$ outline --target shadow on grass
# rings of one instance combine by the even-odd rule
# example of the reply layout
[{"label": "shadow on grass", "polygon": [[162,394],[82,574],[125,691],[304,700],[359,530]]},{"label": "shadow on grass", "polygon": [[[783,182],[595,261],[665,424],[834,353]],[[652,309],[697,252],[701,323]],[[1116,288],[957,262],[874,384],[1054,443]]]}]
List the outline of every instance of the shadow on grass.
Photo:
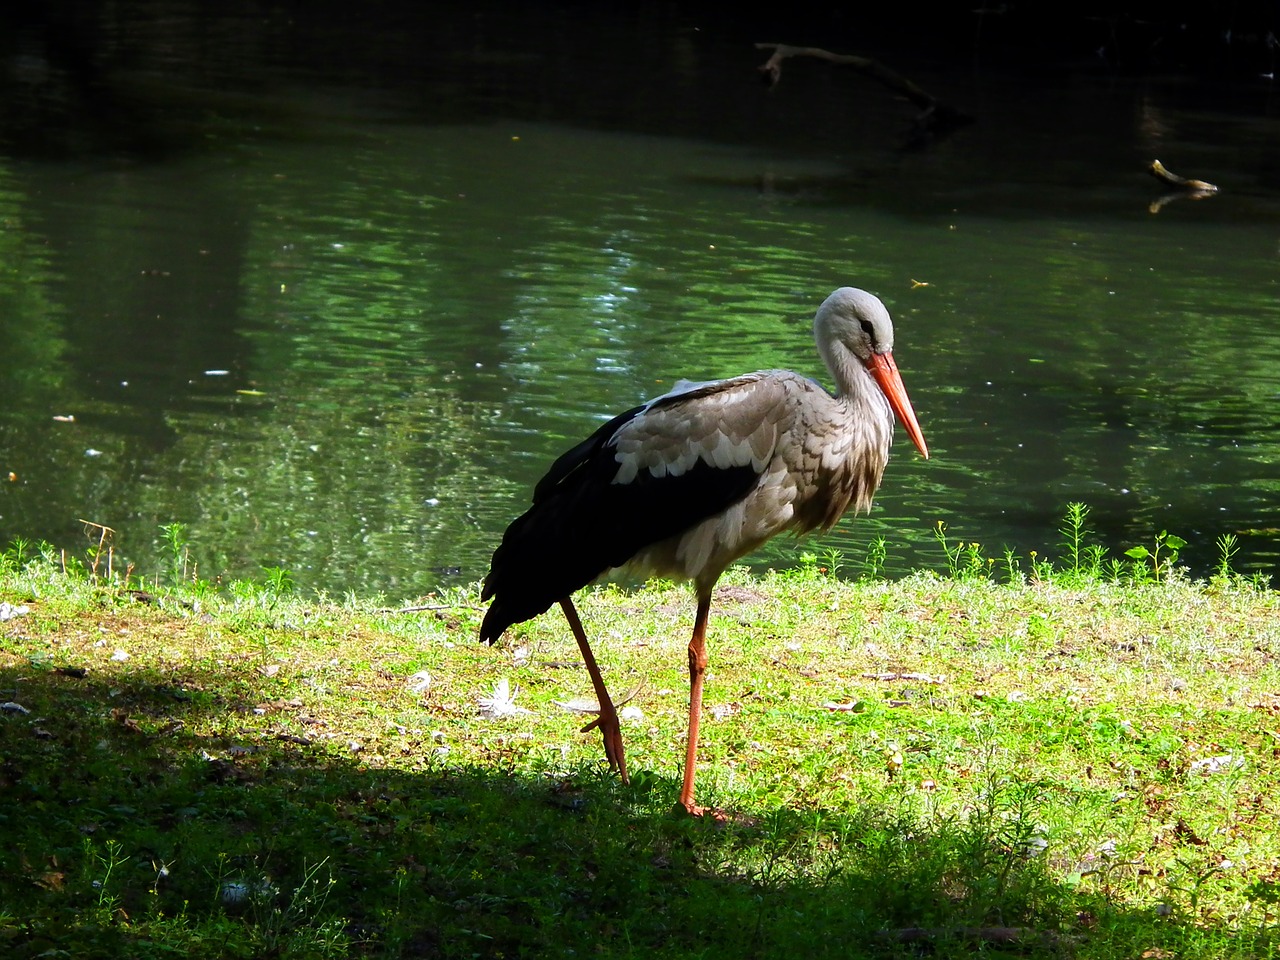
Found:
[{"label": "shadow on grass", "polygon": [[643,773],[629,789],[596,768],[541,774],[498,757],[486,768],[456,766],[427,736],[396,757],[362,757],[340,733],[328,741],[268,734],[253,724],[256,691],[219,677],[185,673],[183,683],[143,672],[102,680],[45,666],[13,667],[0,668],[0,699],[15,702],[0,717],[0,790],[0,949],[8,956],[340,956],[443,957],[583,956],[830,957],[967,956],[999,949],[1021,956],[1208,957],[1265,955],[1270,945],[1256,932],[1247,936],[1123,906],[1053,878],[1043,855],[1018,824],[996,810],[959,820],[931,819],[906,809],[776,810],[724,825],[673,814],[676,783]]}]

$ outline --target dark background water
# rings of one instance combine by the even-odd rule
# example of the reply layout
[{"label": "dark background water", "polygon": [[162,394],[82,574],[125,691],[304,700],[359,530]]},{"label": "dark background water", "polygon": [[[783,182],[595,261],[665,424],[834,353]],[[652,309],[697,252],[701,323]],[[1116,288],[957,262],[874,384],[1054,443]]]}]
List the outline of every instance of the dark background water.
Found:
[{"label": "dark background water", "polygon": [[[973,14],[974,6],[859,12],[799,5],[754,19],[727,5],[423,4],[208,5],[157,3],[16,5],[0,37],[0,541],[40,537],[80,554],[88,545],[81,519],[113,527],[119,554],[144,573],[164,569],[161,524],[184,522],[202,575],[257,576],[263,564],[287,567],[305,588],[405,595],[482,577],[495,542],[555,453],[609,415],[671,385],[781,365],[823,378],[808,328],[814,308],[833,287],[850,282],[880,294],[898,321],[897,357],[935,458],[923,463],[901,436],[876,509],[808,548],[844,550],[855,572],[870,537],[887,537],[891,572],[942,564],[934,524],[987,549],[1059,553],[1057,528],[1068,501],[1089,503],[1097,538],[1116,554],[1166,528],[1192,541],[1183,558],[1201,574],[1214,565],[1219,534],[1241,537],[1239,568],[1273,573],[1278,559],[1280,165],[1271,4],[1186,13],[1175,6],[1072,8],[1047,32],[1018,12]],[[924,142],[913,136],[914,107],[863,73],[815,61],[789,60],[776,89],[759,82],[757,41],[785,40],[875,57],[975,118],[948,136]],[[1168,202],[1143,167],[1157,157],[1175,171],[1221,184],[1218,197]],[[759,563],[792,563],[791,543],[771,546]]]}]

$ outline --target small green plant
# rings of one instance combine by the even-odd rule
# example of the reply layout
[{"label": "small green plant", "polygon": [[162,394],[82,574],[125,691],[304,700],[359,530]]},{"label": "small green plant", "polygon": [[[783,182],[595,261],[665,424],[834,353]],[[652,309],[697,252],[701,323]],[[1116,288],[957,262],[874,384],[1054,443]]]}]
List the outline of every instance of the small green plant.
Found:
[{"label": "small green plant", "polygon": [[90,581],[96,584],[98,582],[95,573],[91,568],[92,560],[92,548],[86,552],[89,559],[83,560],[74,554],[68,555],[65,550],[60,553],[60,562],[62,571],[65,575],[74,579],[81,579]]},{"label": "small green plant", "polygon": [[290,570],[279,566],[263,566],[263,571],[265,575],[264,592],[276,601],[293,592],[295,585]]},{"label": "small green plant", "polygon": [[878,536],[869,543],[863,565],[862,580],[869,581],[879,579],[884,568],[884,564],[887,556],[887,540],[882,536]]},{"label": "small green plant", "polygon": [[1236,576],[1232,567],[1232,560],[1239,550],[1238,538],[1233,534],[1228,532],[1219,536],[1215,542],[1218,552],[1219,558],[1215,573],[1217,578],[1227,582],[1234,580]]},{"label": "small green plant", "polygon": [[1274,881],[1267,879],[1259,879],[1250,884],[1246,889],[1245,893],[1249,901],[1257,907],[1261,908],[1266,921],[1273,922],[1280,914],[1280,886]]},{"label": "small green plant", "polygon": [[1081,502],[1072,502],[1067,504],[1067,511],[1058,530],[1063,538],[1060,544],[1064,548],[1063,569],[1054,573],[1059,578],[1064,578],[1068,585],[1080,584],[1104,578],[1107,550],[1102,545],[1085,543],[1089,534],[1088,523],[1089,507]]},{"label": "small green plant", "polygon": [[1003,555],[1003,559],[1007,580],[1009,584],[1018,584],[1024,582],[1024,578],[1019,560],[1014,552],[1011,548],[1006,548]]},{"label": "small green plant", "polygon": [[251,891],[250,903],[253,907],[266,955],[287,955],[304,946],[311,956],[344,956],[346,943],[342,920],[328,915],[327,903],[336,881],[329,870],[323,878],[319,872],[329,862],[327,857],[313,865],[303,865],[303,878],[292,892],[284,906],[279,906],[270,881],[260,881],[258,888]]},{"label": "small green plant", "polygon": [[19,537],[11,541],[9,545],[0,555],[0,572],[16,572],[24,566],[33,547],[32,541]]},{"label": "small green plant", "polygon": [[105,845],[105,852],[98,852],[92,840],[86,838],[83,843],[87,861],[97,868],[99,875],[91,881],[91,885],[97,892],[96,906],[105,916],[113,913],[119,902],[119,896],[112,888],[112,876],[116,869],[128,861],[129,857],[121,856],[122,844],[115,840],[108,840]]},{"label": "small green plant", "polygon": [[799,564],[792,573],[798,580],[813,580],[826,576],[834,576],[832,571],[844,566],[845,559],[840,550],[825,549],[820,557],[811,550],[806,550],[797,557]]},{"label": "small green plant", "polygon": [[1085,573],[1083,566],[1084,550],[1083,543],[1089,509],[1085,504],[1078,502],[1070,502],[1067,506],[1067,513],[1059,530],[1064,538],[1062,544],[1066,552],[1065,557],[1069,566],[1067,571],[1078,577]]},{"label": "small green plant", "polygon": [[799,564],[793,569],[792,574],[800,579],[811,579],[828,576],[838,576],[839,571],[845,566],[845,559],[843,554],[840,550],[833,548],[824,548],[821,555],[811,550],[802,551],[797,559]]},{"label": "small green plant", "polygon": [[947,525],[945,521],[937,520],[934,529],[934,537],[943,551],[949,573],[952,578],[956,578],[958,574],[959,560],[963,546],[959,544],[952,548],[949,543],[946,533]]},{"label": "small green plant", "polygon": [[994,558],[985,558],[980,543],[960,541],[952,545],[946,535],[947,526],[944,521],[938,520],[935,525],[934,534],[946,557],[948,572],[953,579],[964,580],[988,576],[994,564]]},{"label": "small green plant", "polygon": [[1114,583],[1120,583],[1125,579],[1128,567],[1132,565],[1133,561],[1128,565],[1123,561],[1117,558],[1112,557],[1106,559],[1104,566],[1106,571],[1104,577],[1108,580]]},{"label": "small green plant", "polygon": [[252,607],[259,605],[263,592],[261,587],[252,580],[238,578],[230,581],[226,588],[233,599],[239,605]]},{"label": "small green plant", "polygon": [[1095,579],[1101,578],[1105,569],[1107,549],[1099,544],[1092,544],[1085,549],[1085,568],[1090,571],[1090,576]]},{"label": "small green plant", "polygon": [[197,611],[205,604],[214,600],[218,594],[218,582],[198,578],[191,581],[185,594]]},{"label": "small green plant", "polygon": [[163,541],[169,552],[170,564],[170,575],[174,583],[186,583],[189,575],[194,579],[195,574],[190,558],[189,542],[187,535],[188,525],[178,522],[172,522],[160,526]]},{"label": "small green plant", "polygon": [[1030,550],[1028,555],[1031,563],[1033,580],[1041,582],[1047,582],[1052,580],[1054,573],[1053,563],[1049,558],[1040,556],[1037,550]]},{"label": "small green plant", "polygon": [[55,567],[59,565],[61,555],[58,549],[51,543],[45,540],[40,540],[36,542],[36,549],[39,556],[39,560],[50,567]]},{"label": "small green plant", "polygon": [[1139,567],[1145,570],[1146,565],[1144,561],[1150,560],[1151,566],[1150,575],[1153,580],[1158,581],[1168,578],[1178,558],[1181,549],[1187,545],[1187,541],[1162,529],[1154,538],[1153,548],[1149,550],[1143,544],[1128,549],[1125,555],[1136,561],[1135,573]]},{"label": "small green plant", "polygon": [[828,548],[823,551],[822,560],[819,571],[829,577],[838,577],[845,564],[844,554],[836,548]]}]

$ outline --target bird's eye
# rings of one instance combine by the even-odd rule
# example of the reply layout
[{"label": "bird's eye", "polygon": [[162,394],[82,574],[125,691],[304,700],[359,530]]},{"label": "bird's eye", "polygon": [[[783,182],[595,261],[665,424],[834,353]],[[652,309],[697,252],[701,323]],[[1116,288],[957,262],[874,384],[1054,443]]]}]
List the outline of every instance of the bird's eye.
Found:
[{"label": "bird's eye", "polygon": [[871,321],[863,318],[860,322],[861,328],[868,338],[874,341],[875,337],[874,332],[874,327]]}]

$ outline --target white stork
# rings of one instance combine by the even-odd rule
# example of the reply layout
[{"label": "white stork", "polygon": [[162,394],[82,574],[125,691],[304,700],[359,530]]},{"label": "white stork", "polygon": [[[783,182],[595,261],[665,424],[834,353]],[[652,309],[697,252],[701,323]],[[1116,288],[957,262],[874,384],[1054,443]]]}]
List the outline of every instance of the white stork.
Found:
[{"label": "white stork", "polygon": [[702,384],[680,381],[672,391],[619,415],[557,459],[535,488],[532,507],[510,524],[494,554],[481,596],[492,601],[480,628],[480,640],[492,643],[511,625],[533,618],[558,601],[579,645],[600,706],[598,717],[583,730],[600,727],[609,764],[628,782],[619,722],[570,595],[616,567],[694,582],[698,605],[688,650],[690,683],[689,724],[681,803],[691,814],[704,812],[694,802],[694,779],[706,657],[705,636],[713,588],[726,567],[779,533],[830,529],[848,510],[868,511],[888,460],[895,414],[922,455],[928,457],[926,443],[892,356],[893,326],[880,299],[857,288],[841,287],[822,303],[813,322],[817,349],[838,386],[834,396],[812,380],[789,371],[769,370]]}]

